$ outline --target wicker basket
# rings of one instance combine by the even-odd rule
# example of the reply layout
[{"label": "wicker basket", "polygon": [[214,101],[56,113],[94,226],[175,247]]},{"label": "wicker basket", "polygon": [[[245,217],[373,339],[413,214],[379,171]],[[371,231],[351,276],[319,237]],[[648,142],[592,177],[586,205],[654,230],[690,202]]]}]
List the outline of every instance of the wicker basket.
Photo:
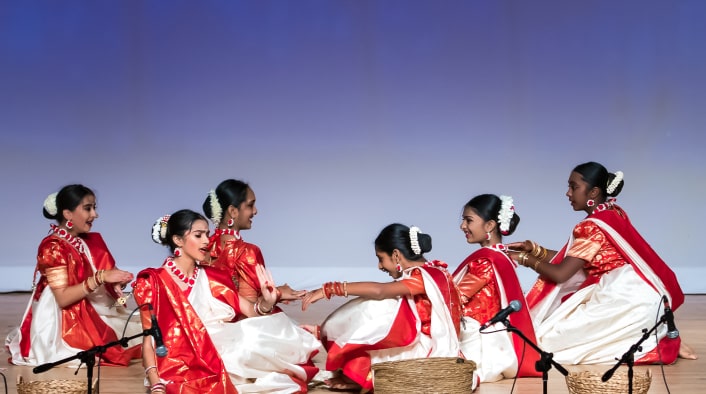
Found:
[{"label": "wicker basket", "polygon": [[466,394],[472,392],[473,375],[476,365],[474,361],[451,357],[449,358],[425,358],[377,363],[372,365],[374,388],[376,394],[405,393],[413,393],[426,394],[433,393]]},{"label": "wicker basket", "polygon": [[[628,381],[627,370],[616,371],[606,383],[601,380],[603,373],[587,371],[569,373],[566,377],[567,386],[570,394],[592,394],[596,393],[609,394],[621,394],[628,393],[629,379]],[[647,369],[643,374],[634,370],[633,379],[633,394],[647,394],[651,383],[651,372]]]},{"label": "wicker basket", "polygon": [[53,394],[57,393],[68,394],[86,394],[88,391],[86,382],[77,380],[54,380],[32,381],[24,381],[21,375],[17,377],[17,394]]}]

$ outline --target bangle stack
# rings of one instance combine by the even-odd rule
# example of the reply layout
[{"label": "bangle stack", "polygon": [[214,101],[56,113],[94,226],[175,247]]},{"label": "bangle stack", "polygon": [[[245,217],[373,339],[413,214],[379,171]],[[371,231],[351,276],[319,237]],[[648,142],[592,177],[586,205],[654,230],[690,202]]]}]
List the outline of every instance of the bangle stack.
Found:
[{"label": "bangle stack", "polygon": [[105,283],[104,278],[104,274],[105,270],[99,270],[95,272],[93,277],[96,284],[96,287],[98,287],[104,284]]},{"label": "bangle stack", "polygon": [[326,299],[330,299],[334,295],[339,296],[348,297],[347,284],[346,280],[343,282],[327,282],[322,285],[322,290],[323,294]]},{"label": "bangle stack", "polygon": [[254,309],[257,314],[261,316],[267,315],[272,313],[274,306],[272,306],[269,310],[265,311],[262,310],[261,307],[260,301],[256,301],[254,305]]},{"label": "bangle stack", "polygon": [[[518,263],[526,267],[531,267],[528,263],[529,257],[531,254],[527,252],[521,252],[518,256]],[[531,256],[535,257],[535,261],[531,268],[536,272],[539,265],[542,261],[539,257],[533,255]]]},{"label": "bangle stack", "polygon": [[163,383],[159,382],[150,386],[149,391],[150,389],[150,393],[165,392],[166,392],[166,385]]},{"label": "bangle stack", "polygon": [[536,257],[539,261],[543,261],[546,257],[548,253],[546,248],[545,248],[540,245],[539,245],[533,241],[531,241],[532,245],[531,256]]}]

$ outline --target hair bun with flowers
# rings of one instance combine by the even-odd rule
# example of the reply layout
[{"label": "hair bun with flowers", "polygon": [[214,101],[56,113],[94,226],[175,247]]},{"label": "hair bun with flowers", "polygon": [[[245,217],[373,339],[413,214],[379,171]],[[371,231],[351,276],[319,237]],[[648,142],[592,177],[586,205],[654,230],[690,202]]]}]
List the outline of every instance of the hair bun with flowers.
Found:
[{"label": "hair bun with flowers", "polygon": [[217,226],[220,222],[222,217],[222,209],[218,198],[215,190],[211,189],[209,193],[209,200],[211,212],[211,219],[213,223]]},{"label": "hair bun with flowers", "polygon": [[57,199],[58,192],[55,192],[47,196],[43,204],[43,207],[46,212],[55,217],[58,213],[57,203],[56,199]]},{"label": "hair bun with flowers", "polygon": [[510,224],[512,219],[514,215],[514,207],[513,198],[509,196],[500,196],[501,203],[501,207],[498,216],[499,230],[502,235],[508,235],[510,230]]},{"label": "hair bun with flowers", "polygon": [[614,177],[612,180],[607,186],[606,191],[608,195],[612,195],[623,180],[624,175],[622,171],[617,171],[614,173]]},{"label": "hair bun with flowers", "polygon": [[152,238],[155,243],[162,244],[165,239],[166,239],[167,225],[170,215],[164,215],[156,220],[152,228]]},{"label": "hair bun with flowers", "polygon": [[421,247],[419,243],[418,236],[418,234],[422,232],[421,231],[418,227],[414,226],[411,226],[409,232],[410,240],[410,244],[411,248],[415,255],[418,255],[422,253]]}]

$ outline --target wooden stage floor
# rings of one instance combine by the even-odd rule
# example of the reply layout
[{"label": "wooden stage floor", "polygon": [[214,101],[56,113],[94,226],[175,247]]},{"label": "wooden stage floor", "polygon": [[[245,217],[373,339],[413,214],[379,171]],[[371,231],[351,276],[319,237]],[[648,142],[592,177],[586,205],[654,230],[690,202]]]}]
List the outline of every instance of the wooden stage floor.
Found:
[{"label": "wooden stage floor", "polygon": [[[688,344],[702,357],[697,361],[679,359],[674,365],[664,366],[664,371],[658,366],[635,367],[636,374],[649,368],[652,374],[652,382],[649,393],[653,394],[672,393],[678,394],[701,393],[706,392],[706,325],[706,295],[688,295],[685,304],[675,313],[677,327],[681,334],[682,340]],[[100,392],[104,394],[119,393],[145,393],[143,386],[143,369],[140,362],[135,362],[126,368],[106,367],[101,368],[101,383]],[[85,368],[74,376],[75,368],[58,367],[44,373],[33,375],[31,367],[10,366],[7,361],[9,355],[5,350],[0,360],[0,371],[7,377],[9,393],[17,393],[16,386],[17,375],[27,380],[70,379],[86,379]],[[29,293],[0,294],[0,334],[3,340],[8,332],[18,324],[29,297]],[[341,302],[327,301],[323,300],[315,304],[309,311],[302,313],[298,305],[284,306],[287,313],[301,324],[317,324]],[[523,378],[517,380],[513,392],[518,394],[543,393],[542,378]],[[514,380],[504,380],[499,382],[482,384],[475,392],[479,394],[491,394],[510,393]],[[551,369],[548,382],[548,393],[553,394],[569,393],[564,377],[554,369]],[[567,366],[567,370],[574,371],[590,369],[602,373],[613,365],[599,366]],[[309,393],[329,393],[326,389],[313,386]],[[318,355],[315,361],[320,366],[324,359],[323,355]],[[406,392],[405,388],[401,387],[400,393]],[[669,386],[665,387],[664,378]],[[2,386],[0,393],[5,392]]]}]

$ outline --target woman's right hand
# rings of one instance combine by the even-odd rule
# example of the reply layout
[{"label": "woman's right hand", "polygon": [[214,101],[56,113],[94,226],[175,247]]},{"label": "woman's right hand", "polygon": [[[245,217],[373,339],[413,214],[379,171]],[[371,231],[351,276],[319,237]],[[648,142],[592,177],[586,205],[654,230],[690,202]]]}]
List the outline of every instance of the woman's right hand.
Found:
[{"label": "woman's right hand", "polygon": [[324,289],[320,288],[313,291],[310,291],[303,297],[302,302],[302,310],[305,311],[308,307],[310,304],[314,303],[323,298],[324,298],[323,290]]},{"label": "woman's right hand", "polygon": [[522,242],[516,242],[505,244],[508,249],[507,252],[511,259],[518,262],[521,253],[530,253],[533,248],[533,243],[530,239]]},{"label": "woman's right hand", "polygon": [[115,268],[116,269],[104,270],[102,274],[102,279],[105,284],[116,284],[125,285],[130,283],[134,279],[134,275],[132,273]]}]

